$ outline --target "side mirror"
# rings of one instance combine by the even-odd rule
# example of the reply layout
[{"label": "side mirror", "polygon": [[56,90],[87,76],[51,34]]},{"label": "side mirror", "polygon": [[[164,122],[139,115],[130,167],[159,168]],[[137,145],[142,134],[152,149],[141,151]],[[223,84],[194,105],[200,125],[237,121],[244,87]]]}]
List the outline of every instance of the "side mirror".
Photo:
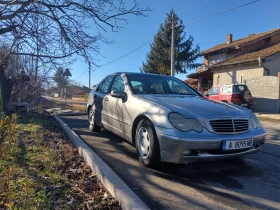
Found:
[{"label": "side mirror", "polygon": [[127,94],[123,91],[120,91],[115,90],[111,91],[111,96],[117,98],[121,98],[122,99],[126,98]]}]

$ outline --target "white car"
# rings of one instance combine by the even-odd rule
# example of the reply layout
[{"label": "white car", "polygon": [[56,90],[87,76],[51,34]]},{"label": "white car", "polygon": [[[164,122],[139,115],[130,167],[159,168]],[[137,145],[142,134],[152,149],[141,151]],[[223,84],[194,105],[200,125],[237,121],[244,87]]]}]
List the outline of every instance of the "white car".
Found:
[{"label": "white car", "polygon": [[144,164],[150,167],[160,162],[158,161],[177,163],[189,163],[194,161],[233,158],[257,152],[261,148],[265,141],[266,137],[266,133],[257,117],[252,111],[242,107],[231,104],[210,100],[198,93],[189,86],[178,79],[172,77],[152,74],[136,73],[124,73],[120,72],[108,76],[90,92],[87,106],[88,110],[89,128],[93,131],[100,131],[101,127],[118,135],[135,145],[139,159]]}]

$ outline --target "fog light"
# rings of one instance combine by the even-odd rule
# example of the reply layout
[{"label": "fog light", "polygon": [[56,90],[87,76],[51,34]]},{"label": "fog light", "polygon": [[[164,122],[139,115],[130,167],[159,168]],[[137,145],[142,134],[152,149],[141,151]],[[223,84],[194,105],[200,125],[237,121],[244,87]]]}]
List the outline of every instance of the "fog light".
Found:
[{"label": "fog light", "polygon": [[182,156],[189,156],[191,154],[191,150],[186,150],[182,152]]}]

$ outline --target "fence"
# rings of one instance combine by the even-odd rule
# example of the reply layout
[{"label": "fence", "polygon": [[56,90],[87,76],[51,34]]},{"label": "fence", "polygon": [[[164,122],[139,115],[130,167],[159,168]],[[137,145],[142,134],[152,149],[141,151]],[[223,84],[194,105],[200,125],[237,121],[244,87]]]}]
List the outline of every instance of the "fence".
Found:
[{"label": "fence", "polygon": [[253,111],[260,112],[279,113],[280,111],[280,77],[272,76],[261,76],[263,77],[259,77],[251,78],[246,80],[246,83],[254,98],[255,103],[256,104],[252,107]]}]

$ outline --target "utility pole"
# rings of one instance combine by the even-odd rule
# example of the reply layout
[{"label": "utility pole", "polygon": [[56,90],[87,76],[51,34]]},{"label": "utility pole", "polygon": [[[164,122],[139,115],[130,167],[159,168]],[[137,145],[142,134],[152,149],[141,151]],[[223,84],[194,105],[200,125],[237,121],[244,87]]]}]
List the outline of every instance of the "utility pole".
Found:
[{"label": "utility pole", "polygon": [[89,67],[89,87],[91,90],[91,69]]},{"label": "utility pole", "polygon": [[171,76],[173,77],[175,72],[173,71],[175,71],[174,66],[174,16],[172,12],[172,29],[171,44]]},{"label": "utility pole", "polygon": [[35,75],[35,84],[37,85],[38,70],[39,66],[38,63],[39,65],[39,40],[38,42],[39,36],[39,32],[38,34],[39,28],[39,21],[38,12],[39,8],[37,6],[36,21],[36,55],[37,53],[36,60]]}]

